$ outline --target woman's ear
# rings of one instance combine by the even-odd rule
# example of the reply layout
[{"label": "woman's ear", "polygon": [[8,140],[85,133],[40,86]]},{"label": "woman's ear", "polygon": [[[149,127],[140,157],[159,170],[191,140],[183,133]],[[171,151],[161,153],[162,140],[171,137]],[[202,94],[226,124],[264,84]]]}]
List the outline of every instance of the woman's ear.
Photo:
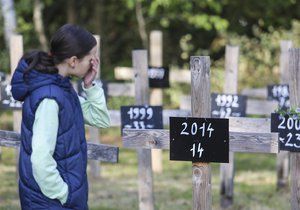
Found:
[{"label": "woman's ear", "polygon": [[70,57],[67,61],[68,65],[72,68],[75,68],[77,64],[78,60],[79,59],[75,56]]}]

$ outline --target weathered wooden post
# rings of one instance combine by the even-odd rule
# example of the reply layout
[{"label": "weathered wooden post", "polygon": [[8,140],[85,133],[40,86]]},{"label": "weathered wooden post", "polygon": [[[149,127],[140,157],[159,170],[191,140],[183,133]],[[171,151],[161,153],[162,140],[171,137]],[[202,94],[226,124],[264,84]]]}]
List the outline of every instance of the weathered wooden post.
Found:
[{"label": "weathered wooden post", "polygon": [[[290,79],[289,79],[290,97],[291,107],[300,107],[300,48],[293,48],[289,50],[289,71]],[[292,152],[290,152],[290,158],[291,180],[291,209],[294,210],[299,210],[300,208],[300,178],[299,180],[300,174],[300,153]]]},{"label": "weathered wooden post", "polygon": [[[139,187],[138,185],[139,191],[139,210],[154,210],[153,184],[152,168],[151,159],[151,150],[147,149],[141,149],[137,149],[138,157],[138,179]],[[134,50],[132,53],[132,60],[135,79],[135,97],[136,105],[149,105],[149,95],[148,72],[148,67],[147,50]]]},{"label": "weathered wooden post", "polygon": [[[238,70],[239,50],[239,46],[228,46],[227,44],[225,51],[225,81],[223,91],[223,93],[230,94],[237,94],[238,88],[237,90],[238,84]],[[221,185],[220,189],[221,195],[221,207],[226,208],[232,205],[233,201],[234,178],[234,153],[230,152],[229,155],[229,163],[221,163],[220,165]]]},{"label": "weathered wooden post", "polygon": [[[162,32],[160,31],[151,31],[150,36],[150,65],[154,67],[162,67],[163,63],[163,59],[162,54],[163,51],[162,46]],[[161,173],[163,169],[162,160],[162,150],[157,149],[153,149],[152,152],[152,164],[153,172],[160,173]],[[153,88],[150,92],[150,105],[153,105],[162,106],[163,102],[163,92],[161,88]]]},{"label": "weathered wooden post", "polygon": [[[10,37],[10,62],[11,74],[12,76],[17,66],[20,59],[23,55],[23,39],[22,35],[14,35]],[[14,110],[16,111],[13,111],[13,130],[17,132],[20,132],[21,128],[22,112],[18,110]],[[16,149],[16,155],[15,153],[16,163],[16,172],[18,178],[18,171],[19,153],[19,149]]]},{"label": "weathered wooden post", "polygon": [[[280,151],[277,156],[277,189],[288,187],[289,177],[289,152],[287,151]],[[289,70],[288,72],[289,65],[289,61],[288,59],[289,55],[288,50],[293,47],[292,46],[292,41],[286,40],[280,42],[281,53],[280,56],[280,83],[283,84],[288,84],[289,82]]]},{"label": "weathered wooden post", "polygon": [[[210,58],[207,56],[192,56],[190,60],[191,78],[191,105],[192,117],[196,117],[209,118],[211,115],[210,85]],[[211,168],[209,163],[203,163],[197,162],[193,164],[192,170],[193,172],[193,179],[192,177],[193,185],[193,210],[210,210],[212,205],[211,184]]]},{"label": "weathered wooden post", "polygon": [[[90,160],[90,169],[91,175],[93,178],[97,178],[101,176],[100,161]],[[89,134],[90,138],[93,143],[100,143],[100,140],[99,129],[94,127],[89,127]],[[97,56],[100,60],[100,36],[98,35],[94,35],[95,39],[96,37],[97,45]],[[101,78],[100,77],[100,64],[99,62],[99,67],[98,72],[96,78],[97,79]]]}]

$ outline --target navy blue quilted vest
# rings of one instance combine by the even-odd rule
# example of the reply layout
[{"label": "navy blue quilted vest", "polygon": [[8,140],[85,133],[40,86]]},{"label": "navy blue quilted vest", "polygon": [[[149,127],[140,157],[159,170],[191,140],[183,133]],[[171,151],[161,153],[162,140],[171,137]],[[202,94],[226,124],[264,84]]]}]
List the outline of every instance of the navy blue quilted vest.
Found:
[{"label": "navy blue quilted vest", "polygon": [[[57,74],[47,74],[32,70],[26,78],[26,82],[24,82],[23,75],[24,69],[29,65],[23,60],[21,60],[12,78],[12,92],[13,96],[16,100],[23,101],[23,106],[21,132],[21,141],[19,165],[19,172],[20,176],[19,183],[19,192],[22,210],[32,210],[36,209],[59,210],[65,209],[80,210],[87,210],[88,190],[88,186],[86,170],[87,164],[87,146],[85,136],[83,116],[80,104],[78,97],[71,84],[69,78],[65,78]],[[57,142],[53,156],[57,163],[57,168],[61,176],[68,186],[69,192],[68,198],[66,204],[62,206],[58,199],[50,199],[43,195],[33,176],[31,163],[30,159],[32,151],[32,129],[36,110],[39,104],[44,98],[48,98],[55,99],[59,106],[59,127],[57,137]]]}]

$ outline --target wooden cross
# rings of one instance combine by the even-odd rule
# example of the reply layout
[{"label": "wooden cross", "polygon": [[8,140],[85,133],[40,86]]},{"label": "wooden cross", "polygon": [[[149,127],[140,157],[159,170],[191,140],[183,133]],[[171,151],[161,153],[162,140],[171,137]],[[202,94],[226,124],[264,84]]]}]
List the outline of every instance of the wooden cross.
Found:
[{"label": "wooden cross", "polygon": [[[270,128],[270,121],[265,119],[247,119],[239,118],[239,126],[236,125],[237,131],[233,131],[231,124],[229,128],[229,147],[231,152],[276,153],[278,152],[278,134],[267,132]],[[210,64],[209,57],[195,57],[197,56],[191,58],[191,68],[192,88],[191,92],[192,106],[192,117],[210,117]],[[129,130],[123,129],[123,146],[128,148],[161,149],[169,149],[170,142],[168,130]],[[211,209],[211,176],[210,165],[207,163],[195,163],[193,166],[193,209],[196,210]],[[257,129],[264,120],[265,129],[263,133],[255,132],[256,127]],[[228,121],[230,122],[232,118]]]}]

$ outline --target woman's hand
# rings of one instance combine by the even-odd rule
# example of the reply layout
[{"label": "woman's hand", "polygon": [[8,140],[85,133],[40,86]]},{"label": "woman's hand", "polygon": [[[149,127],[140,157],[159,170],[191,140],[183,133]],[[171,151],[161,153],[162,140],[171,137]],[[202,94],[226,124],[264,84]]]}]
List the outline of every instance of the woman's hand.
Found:
[{"label": "woman's hand", "polygon": [[86,88],[87,88],[91,87],[92,83],[94,80],[97,74],[99,65],[99,59],[91,59],[91,66],[87,73],[84,77],[83,80],[85,89]]}]

